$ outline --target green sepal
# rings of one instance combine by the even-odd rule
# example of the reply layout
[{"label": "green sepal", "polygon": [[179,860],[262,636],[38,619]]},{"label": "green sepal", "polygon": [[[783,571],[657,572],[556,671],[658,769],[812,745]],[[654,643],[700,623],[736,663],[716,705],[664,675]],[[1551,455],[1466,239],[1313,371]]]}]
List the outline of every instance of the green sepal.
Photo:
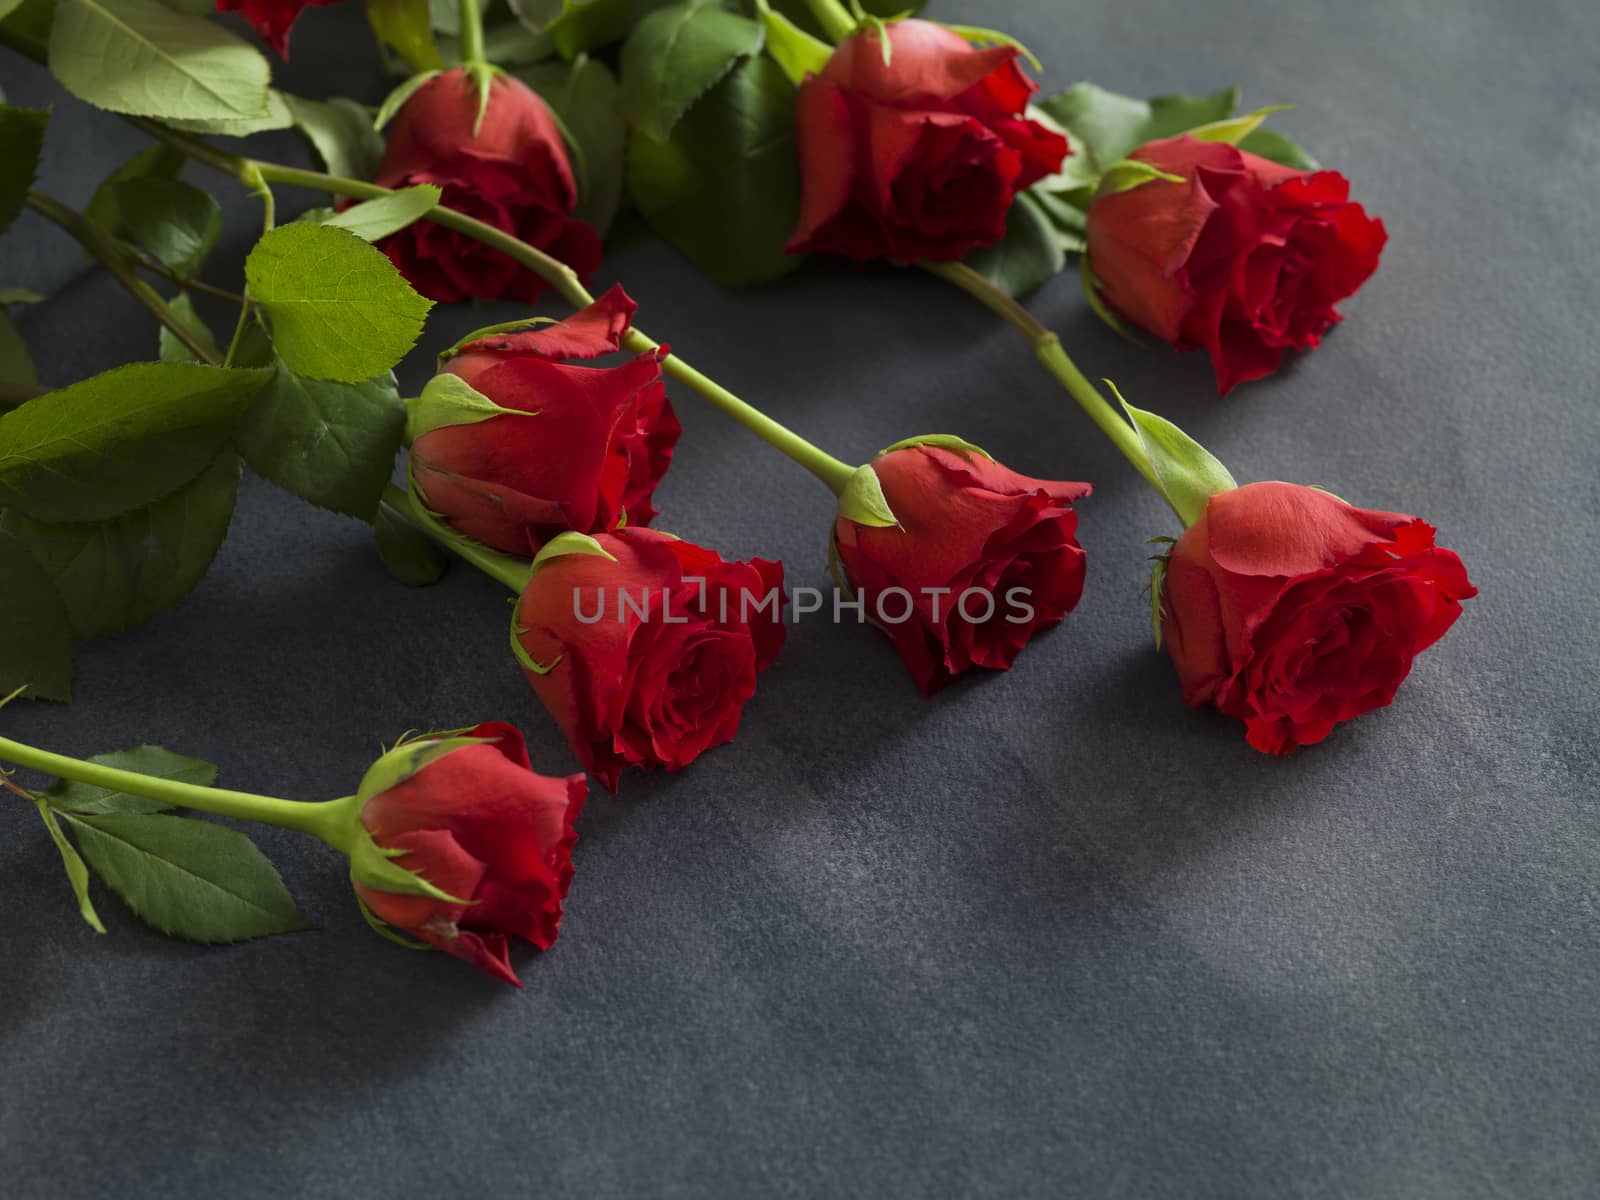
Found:
[{"label": "green sepal", "polygon": [[557,535],[544,544],[532,560],[530,574],[535,573],[545,564],[557,558],[572,555],[587,555],[601,557],[613,562],[617,561],[593,536],[573,531],[568,531]]},{"label": "green sepal", "polygon": [[385,98],[378,109],[373,121],[374,130],[380,130],[395,117],[407,101],[426,84],[442,72],[438,70],[430,70],[413,75],[394,88]]},{"label": "green sepal", "polygon": [[1097,191],[1100,196],[1124,192],[1156,180],[1179,183],[1185,182],[1183,176],[1163,171],[1141,160],[1122,159],[1108,167],[1101,177]]},{"label": "green sepal", "polygon": [[1137,432],[1148,459],[1160,483],[1163,495],[1187,529],[1202,515],[1211,496],[1239,486],[1223,464],[1173,423],[1153,413],[1134,407],[1125,400],[1112,382],[1106,379],[1106,384],[1121,405]]},{"label": "green sepal", "polygon": [[472,131],[474,139],[479,135],[487,110],[491,96],[492,84],[496,76],[506,74],[500,68],[486,62],[479,61],[463,64],[461,68],[470,83],[477,92],[478,104]]},{"label": "green sepal", "polygon": [[355,898],[365,920],[374,931],[387,940],[406,949],[417,951],[432,951],[438,949],[425,942],[401,935],[375,913],[358,893]]},{"label": "green sepal", "polygon": [[434,885],[417,873],[397,864],[393,860],[410,852],[402,849],[390,850],[379,846],[363,825],[356,833],[349,848],[351,880],[378,891],[424,896],[453,905],[470,906],[474,901],[453,896]]},{"label": "green sepal", "polygon": [[782,14],[764,6],[761,16],[767,32],[766,50],[797,86],[810,74],[820,74],[833,53],[833,47],[803,30]]},{"label": "green sepal", "polygon": [[520,637],[528,631],[524,628],[518,625],[514,617],[510,627],[510,645],[514,658],[525,669],[541,676],[547,675],[556,669],[564,659],[565,655],[559,655],[548,664],[541,663],[531,655],[521,643]]},{"label": "green sepal", "polygon": [[1083,291],[1094,314],[1114,331],[1128,340],[1138,342],[1137,338],[1129,328],[1105,302],[1100,293],[1100,283],[1092,270],[1089,257],[1086,252],[1080,259],[1080,277]]},{"label": "green sepal", "polygon": [[559,319],[545,316],[537,316],[500,323],[476,329],[463,336],[437,356],[441,365],[449,359],[462,353],[465,347],[471,343],[481,339],[526,331],[540,326],[560,323]]},{"label": "green sepal", "polygon": [[103,935],[107,932],[93,905],[89,890],[89,876],[88,869],[82,858],[67,838],[49,804],[43,797],[35,795],[33,799],[50,836],[59,851],[68,878],[78,902],[83,920],[96,932]]},{"label": "green sepal", "polygon": [[1202,141],[1220,142],[1236,145],[1259,128],[1268,116],[1274,113],[1292,109],[1294,105],[1280,104],[1264,107],[1251,113],[1212,122],[1188,130],[1188,135]]},{"label": "green sepal", "polygon": [[1152,632],[1156,650],[1160,650],[1162,646],[1162,621],[1164,614],[1163,598],[1165,577],[1168,563],[1168,555],[1156,555],[1152,557],[1152,571],[1149,587],[1152,609]]},{"label": "green sepal", "polygon": [[439,514],[429,507],[412,471],[407,467],[407,485],[410,502],[408,514],[426,535],[459,554],[492,576],[505,582],[519,592],[525,590],[531,571],[528,560],[492,549],[467,537],[456,530]]},{"label": "green sepal", "polygon": [[857,468],[852,474],[838,498],[838,515],[863,526],[878,528],[899,527],[899,522],[888,503],[881,482],[872,466],[868,464]]},{"label": "green sepal", "polygon": [[1043,72],[1042,63],[1021,41],[1004,32],[983,27],[938,22],[944,27],[970,43],[978,46],[993,45],[1004,45],[1016,49],[1036,71]]},{"label": "green sepal", "polygon": [[408,443],[433,430],[446,427],[474,424],[498,416],[533,416],[538,414],[503,408],[451,372],[441,372],[429,380],[420,395],[405,401],[407,413],[406,438]]},{"label": "green sepal", "polygon": [[435,761],[454,751],[471,745],[492,744],[493,739],[475,738],[463,736],[421,738],[401,743],[380,757],[363,776],[355,798],[356,807],[363,806],[375,796],[401,784]]},{"label": "green sepal", "polygon": [[895,451],[923,446],[931,446],[964,455],[976,454],[993,462],[993,456],[982,448],[955,435],[945,434],[932,434],[912,437],[895,443],[880,451],[876,457],[881,457]]}]

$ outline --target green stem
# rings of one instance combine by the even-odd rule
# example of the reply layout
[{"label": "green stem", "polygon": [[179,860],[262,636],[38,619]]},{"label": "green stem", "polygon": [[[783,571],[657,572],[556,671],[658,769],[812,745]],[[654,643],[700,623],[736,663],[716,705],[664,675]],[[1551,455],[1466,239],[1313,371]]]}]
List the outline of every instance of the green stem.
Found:
[{"label": "green stem", "polygon": [[144,797],[176,807],[190,808],[220,816],[254,821],[304,832],[348,853],[353,840],[352,798],[316,803],[301,802],[196,785],[141,774],[48,752],[0,737],[0,760],[63,778]]},{"label": "green stem", "polygon": [[838,0],[806,0],[807,6],[813,16],[821,26],[826,36],[836,43],[842,42],[854,33],[858,23]]},{"label": "green stem", "polygon": [[488,549],[468,539],[439,528],[436,521],[423,520],[413,499],[406,491],[391,482],[385,489],[382,501],[384,505],[445,548],[484,573],[502,583],[518,595],[525,591],[531,574],[531,562]]},{"label": "green stem", "polygon": [[484,36],[482,19],[477,0],[459,0],[458,8],[459,18],[460,58],[462,63],[480,63],[485,62]]},{"label": "green stem", "polygon": [[1023,305],[966,265],[954,262],[940,263],[922,262],[923,269],[946,280],[979,300],[1021,333],[1033,348],[1038,358],[1124,456],[1157,492],[1165,495],[1155,471],[1134,428],[1082,373],[1064,350],[1057,335],[1036,319]]},{"label": "green stem", "polygon": [[116,243],[100,226],[43,193],[30,189],[27,195],[27,204],[73,237],[110,272],[135,299],[149,311],[201,362],[217,365],[219,361],[214,352],[204,345],[155,290],[136,274],[132,264]]}]

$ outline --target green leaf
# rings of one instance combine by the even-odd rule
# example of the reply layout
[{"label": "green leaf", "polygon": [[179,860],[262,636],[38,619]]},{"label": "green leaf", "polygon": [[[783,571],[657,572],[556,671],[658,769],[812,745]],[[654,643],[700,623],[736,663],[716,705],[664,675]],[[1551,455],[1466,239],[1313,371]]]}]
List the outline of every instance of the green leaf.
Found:
[{"label": "green leaf", "polygon": [[384,140],[374,127],[372,111],[356,101],[340,96],[321,102],[284,93],[283,97],[295,125],[309,140],[328,173],[339,177],[366,180],[376,176],[384,151]]},{"label": "green leaf", "polygon": [[723,9],[713,0],[689,0],[651,13],[640,22],[625,43],[621,55],[621,111],[628,120],[658,140],[665,140],[689,108],[732,69],[739,58],[759,53],[766,39],[763,25]]},{"label": "green leaf", "polygon": [[1061,239],[1044,208],[1031,196],[1025,192],[1018,196],[1007,213],[1005,236],[997,244],[971,252],[965,257],[966,264],[1013,297],[1026,295],[1046,283],[1065,267],[1065,258]]},{"label": "green leaf", "polygon": [[355,383],[371,379],[391,369],[413,347],[433,302],[418,296],[383,253],[346,230],[299,222],[273,229],[260,239],[244,264],[249,293],[270,318],[276,350],[291,369],[306,377]]},{"label": "green leaf", "polygon": [[695,105],[664,143],[636,130],[629,140],[627,176],[630,195],[653,229],[716,281],[730,288],[775,279],[798,267],[800,258],[783,253],[798,218],[800,182],[793,132],[795,88],[775,62],[765,56],[744,59],[727,78]]},{"label": "green leaf", "polygon": [[243,357],[244,361],[271,363],[275,371],[235,431],[235,440],[249,465],[263,477],[296,496],[318,506],[370,521],[390,478],[405,430],[405,410],[392,372],[358,383],[314,380],[297,374],[274,355],[263,337]]},{"label": "green leaf", "polygon": [[140,919],[165,934],[205,944],[229,943],[309,928],[272,865],[245,835],[211,822],[165,815],[117,814],[82,817],[67,813],[83,854],[99,876]]},{"label": "green leaf", "polygon": [[[87,762],[152,777],[208,787],[215,783],[219,769],[209,762],[180,755],[157,746],[142,745],[130,749],[91,756]],[[169,806],[162,802],[109,788],[59,778],[44,794],[51,806],[83,815],[102,815],[112,813],[152,813],[166,810]]]},{"label": "green leaf", "polygon": [[381,558],[390,575],[401,584],[412,587],[432,586],[446,573],[450,559],[445,551],[386,503],[381,504],[373,523],[376,545]]},{"label": "green leaf", "polygon": [[49,577],[20,540],[0,528],[0,597],[4,597],[5,619],[0,624],[0,695],[25,685],[28,698],[70,702],[72,693],[73,643],[66,610]]},{"label": "green leaf", "polygon": [[604,63],[580,53],[569,64],[546,63],[517,72],[520,78],[534,88],[551,107],[567,135],[579,181],[579,201],[572,215],[604,235],[614,220],[622,196],[627,127],[618,110],[618,86],[614,75]]},{"label": "green leaf", "polygon": [[842,517],[864,526],[883,528],[898,527],[899,522],[888,502],[876,472],[870,464],[856,468],[838,499],[838,513]]},{"label": "green leaf", "polygon": [[[211,331],[196,311],[189,295],[185,291],[168,302],[168,306],[195,338],[219,359],[223,357]],[[196,363],[200,362],[190,350],[164,323],[159,328],[159,357],[163,363]]]},{"label": "green leaf", "polygon": [[156,259],[184,278],[195,275],[221,234],[221,210],[215,199],[206,192],[178,180],[155,177],[146,177],[115,184],[115,200],[121,221],[130,238]]},{"label": "green leaf", "polygon": [[40,397],[0,417],[0,504],[17,508],[38,521],[93,522],[141,508],[175,491],[213,462],[235,424],[269,375],[269,371],[170,364],[130,364]]},{"label": "green leaf", "polygon": [[431,183],[404,188],[392,194],[363,202],[321,220],[321,225],[347,230],[368,242],[375,242],[410,225],[440,202],[442,191]]},{"label": "green leaf", "polygon": [[181,152],[163,143],[158,143],[137,154],[121,165],[99,185],[85,211],[85,216],[116,237],[127,238],[129,233],[123,221],[117,198],[117,185],[136,179],[151,178],[176,179],[187,160]]},{"label": "green leaf", "polygon": [[55,0],[22,0],[13,7],[9,15],[0,19],[9,29],[41,41],[48,38],[54,11]]},{"label": "green leaf", "polygon": [[1082,140],[1095,166],[1102,169],[1121,159],[1146,142],[1174,136],[1198,126],[1230,116],[1237,104],[1238,90],[1233,87],[1202,98],[1182,95],[1163,96],[1147,101],[1109,91],[1084,81],[1038,105]]},{"label": "green leaf", "polygon": [[18,7],[22,0],[0,0],[0,19],[3,19]]},{"label": "green leaf", "polygon": [[1107,384],[1133,424],[1169,503],[1186,527],[1193,524],[1204,511],[1211,495],[1237,488],[1235,480],[1223,464],[1174,424],[1156,414],[1136,408],[1126,401],[1108,379]]},{"label": "green leaf", "polygon": [[820,74],[832,54],[833,46],[805,31],[780,12],[767,8],[761,14],[767,33],[767,51],[784,70],[789,79],[798,85],[809,74]]},{"label": "green leaf", "polygon": [[650,12],[667,4],[673,0],[517,0],[512,9],[529,29],[548,34],[557,52],[566,59],[622,39]]},{"label": "green leaf", "polygon": [[572,555],[600,557],[615,562],[615,557],[609,552],[591,535],[573,531],[568,531],[559,534],[543,545],[533,559],[529,568],[530,573],[535,572],[552,560]]},{"label": "green leaf", "polygon": [[168,609],[184,597],[202,580],[228,532],[242,472],[237,457],[229,453],[175,492],[147,506],[104,521],[46,524],[9,509],[0,513],[0,529],[21,540],[52,581],[66,608],[73,632],[80,637],[98,636],[131,628]]},{"label": "green leaf", "polygon": [[1276,112],[1289,110],[1294,106],[1281,104],[1262,108],[1240,116],[1208,123],[1188,130],[1189,135],[1199,140],[1224,143],[1235,145],[1258,129],[1268,116]]},{"label": "green leaf", "polygon": [[1313,171],[1320,169],[1320,164],[1298,144],[1279,132],[1264,128],[1257,128],[1238,142],[1239,149],[1295,170]]},{"label": "green leaf", "polygon": [[267,114],[270,67],[264,56],[243,39],[209,20],[173,11],[154,0],[59,0],[49,41],[49,68],[66,89],[84,101],[110,111],[159,118],[231,120]]},{"label": "green leaf", "polygon": [[6,165],[0,176],[0,231],[7,229],[24,207],[28,191],[35,180],[49,114],[48,110],[20,108],[0,105],[0,161]]},{"label": "green leaf", "polygon": [[93,905],[89,892],[89,876],[87,868],[83,860],[66,837],[55,814],[45,802],[36,798],[35,802],[41,817],[60,855],[68,878],[78,902],[81,916],[87,924],[98,933],[105,935],[106,931]]},{"label": "green leaf", "polygon": [[165,123],[183,132],[234,137],[245,137],[259,132],[290,128],[293,124],[293,117],[283,94],[268,88],[266,108],[262,113],[252,117],[195,119],[167,118]]},{"label": "green leaf", "polygon": [[415,69],[439,69],[442,65],[431,27],[429,0],[367,0],[366,9],[369,24],[379,43],[393,48]]},{"label": "green leaf", "polygon": [[37,371],[22,335],[3,308],[0,308],[0,384],[28,387],[36,386],[38,382]]}]

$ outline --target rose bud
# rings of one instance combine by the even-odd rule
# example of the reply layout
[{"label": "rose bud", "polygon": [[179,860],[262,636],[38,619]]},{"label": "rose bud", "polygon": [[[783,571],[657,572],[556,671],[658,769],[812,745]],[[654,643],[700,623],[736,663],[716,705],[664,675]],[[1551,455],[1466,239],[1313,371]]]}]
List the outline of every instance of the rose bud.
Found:
[{"label": "rose bud", "polygon": [[786,249],[792,253],[834,253],[860,260],[956,259],[974,247],[994,244],[1005,234],[1006,214],[1016,192],[1057,171],[1069,148],[1065,137],[1022,115],[1036,87],[1016,64],[1020,50],[1012,45],[978,49],[947,28],[923,20],[906,20],[854,33],[839,46],[820,73],[802,82],[797,101],[797,133],[803,188],[800,221]]},{"label": "rose bud", "polygon": [[1114,312],[1181,350],[1203,347],[1211,355],[1220,393],[1275,371],[1286,349],[1311,350],[1342,317],[1333,305],[1354,293],[1375,270],[1387,236],[1382,223],[1348,200],[1349,182],[1336,171],[1296,171],[1221,142],[1203,141],[1186,135],[1145,144],[1129,157],[1182,180],[1155,178],[1119,192],[1102,186],[1087,217],[1087,261],[1101,300]]},{"label": "rose bud", "polygon": [[555,943],[572,875],[571,852],[577,837],[573,827],[587,793],[583,775],[552,779],[532,771],[521,734],[509,725],[491,722],[455,735],[435,735],[401,744],[371,767],[358,792],[359,821],[369,836],[352,855],[352,874],[362,906],[381,933],[386,931],[380,922],[470,963],[496,978],[521,986],[508,960],[509,937],[516,937],[545,950]]},{"label": "rose bud", "polygon": [[887,633],[924,695],[935,695],[954,676],[974,666],[1007,670],[1034,633],[1058,624],[1078,603],[1084,584],[1085,556],[1075,537],[1077,517],[1070,504],[1091,492],[1089,484],[1039,480],[1019,475],[961,439],[936,436],[898,443],[858,470],[842,498],[832,537],[842,589],[864,605],[864,614]]},{"label": "rose bud", "polygon": [[573,366],[562,358],[590,359],[617,350],[637,306],[616,286],[589,307],[559,323],[519,331],[476,334],[450,352],[443,370],[409,406],[412,487],[419,501],[465,537],[507,553],[531,557],[548,538],[569,530],[588,532],[649,523],[657,514],[650,500],[670,462],[681,428],[660,381],[664,347],[611,367]]},{"label": "rose bud", "polygon": [[1248,744],[1273,755],[1325,739],[1336,724],[1390,703],[1418,654],[1439,639],[1461,613],[1461,601],[1477,594],[1457,554],[1434,545],[1434,528],[1416,517],[1356,508],[1323,491],[1286,482],[1261,482],[1212,495],[1201,514],[1173,547],[1165,570],[1162,630],[1189,706],[1208,705],[1245,722]]},{"label": "rose bud", "polygon": [[[547,105],[528,85],[497,71],[488,80],[488,105],[481,110],[477,76],[461,66],[434,76],[407,99],[393,125],[375,183],[393,188],[430,183],[442,188],[442,204],[494,226],[556,257],[584,277],[599,264],[602,241],[591,227],[570,217],[578,197],[575,181],[559,126]],[[378,243],[418,292],[436,301],[453,302],[469,298],[532,301],[549,285],[510,258],[470,238],[428,221],[419,221]]]},{"label": "rose bud", "polygon": [[291,27],[304,10],[311,5],[328,6],[338,0],[217,0],[216,7],[218,12],[238,12],[256,31],[259,36],[285,61],[288,56],[288,40]]},{"label": "rose bud", "polygon": [[512,647],[540,699],[563,730],[575,755],[612,792],[624,767],[682,769],[708,749],[732,739],[761,672],[771,665],[786,637],[782,564],[760,560],[728,563],[715,552],[657,531],[629,527],[593,536],[566,534],[550,542],[539,555],[513,621]]}]

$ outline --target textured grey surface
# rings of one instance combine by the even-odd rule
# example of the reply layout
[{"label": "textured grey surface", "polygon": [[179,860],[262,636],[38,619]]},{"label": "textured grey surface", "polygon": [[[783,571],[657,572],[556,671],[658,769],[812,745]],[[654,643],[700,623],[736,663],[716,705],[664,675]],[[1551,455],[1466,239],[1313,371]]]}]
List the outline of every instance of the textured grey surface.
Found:
[{"label": "textured grey surface", "polygon": [[[151,936],[107,895],[108,938],[83,927],[44,831],[20,806],[0,810],[0,1188],[8,1197],[626,1195],[722,1196],[1587,1197],[1600,1194],[1596,760],[1597,369],[1594,198],[1600,187],[1599,23],[1586,3],[1499,1],[979,3],[934,4],[947,19],[1007,25],[1046,60],[1049,88],[1086,76],[1136,94],[1243,84],[1248,104],[1297,101],[1280,125],[1348,174],[1393,236],[1381,269],[1320,353],[1219,403],[1204,358],[1134,348],[1099,328],[1066,277],[1033,301],[1090,370],[1186,425],[1245,477],[1317,481],[1365,505],[1426,515],[1483,591],[1387,709],[1284,761],[1250,752],[1236,724],[1182,707],[1169,665],[1149,648],[1143,538],[1173,531],[1157,502],[1061,397],[1008,331],[960,295],[910,272],[816,270],[756,296],[723,295],[659,245],[608,263],[642,304],[641,323],[708,371],[849,458],[920,431],[959,431],[1021,470],[1097,482],[1082,510],[1091,584],[1080,610],[1015,668],[922,702],[887,645],[868,631],[803,624],[749,709],[741,736],[674,781],[633,779],[586,810],[568,919],[554,952],[519,959],[527,990],[504,989],[444,956],[409,956],[366,931],[332,855],[286,833],[261,838],[321,933],[206,951]],[[191,599],[143,629],[82,647],[78,704],[8,709],[6,733],[79,754],[150,740],[222,762],[227,784],[311,799],[347,792],[380,742],[404,730],[504,717],[523,725],[537,764],[566,772],[568,754],[506,655],[504,595],[464,570],[422,593],[388,583],[360,525],[308,509],[254,481],[216,568]],[[662,526],[741,555],[782,556],[794,581],[822,584],[827,493],[687,394],[677,396],[687,433],[661,499]],[[152,352],[152,323],[31,214],[0,242],[0,282],[52,293],[21,321],[48,379],[60,382]],[[139,139],[119,122],[60,101],[44,183],[75,205]],[[346,5],[307,15],[284,86],[316,96],[338,88],[322,68],[356,55],[358,12]],[[228,216],[227,279],[257,217],[220,179]],[[43,75],[0,56],[0,81],[15,101],[45,97]],[[461,308],[433,322],[430,351],[485,318]],[[263,153],[302,154],[288,136],[265,139]]]}]

